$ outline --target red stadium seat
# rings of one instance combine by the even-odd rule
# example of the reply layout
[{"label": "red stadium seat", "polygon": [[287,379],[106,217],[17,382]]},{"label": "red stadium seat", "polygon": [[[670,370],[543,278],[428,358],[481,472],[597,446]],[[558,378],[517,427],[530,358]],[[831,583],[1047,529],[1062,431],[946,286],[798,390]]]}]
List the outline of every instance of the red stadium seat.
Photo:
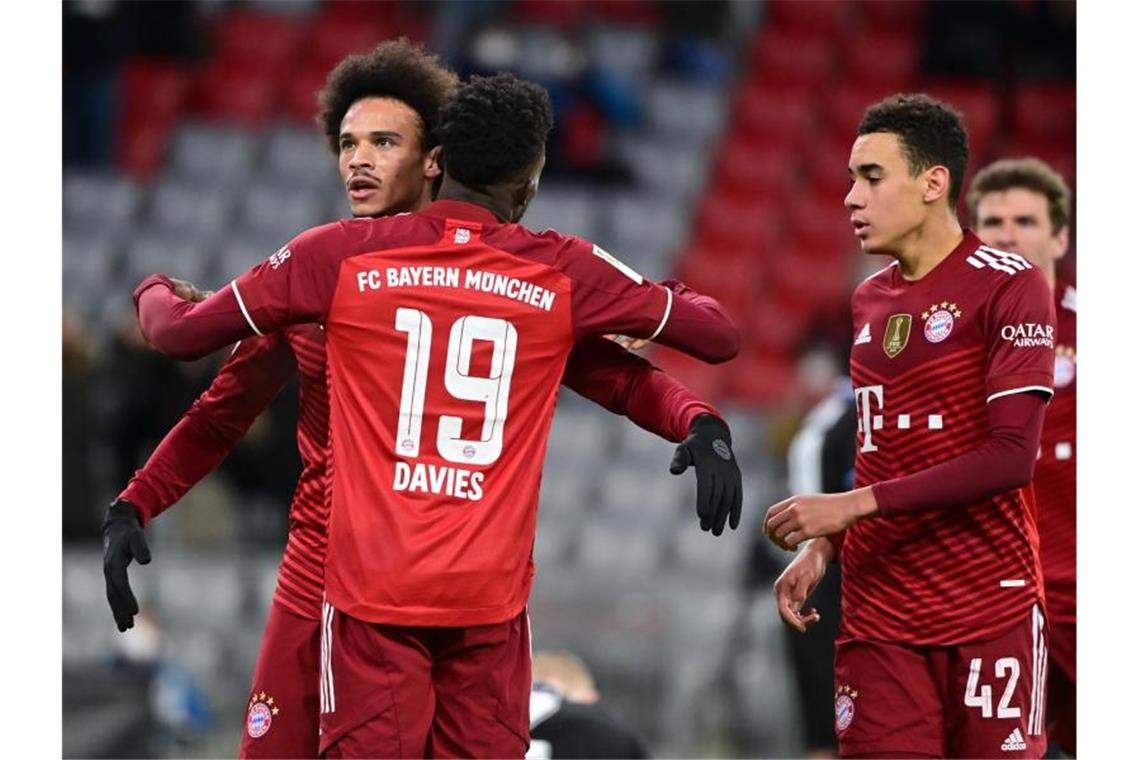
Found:
[{"label": "red stadium seat", "polygon": [[810,140],[817,121],[815,92],[805,89],[795,89],[785,90],[769,88],[752,82],[739,91],[732,115],[736,128],[742,133],[761,141],[782,145],[805,145]]},{"label": "red stadium seat", "polygon": [[847,40],[842,68],[847,82],[856,87],[871,87],[879,89],[900,91],[910,89],[918,68],[918,39],[912,35],[886,32],[870,32]]},{"label": "red stadium seat", "polygon": [[808,174],[811,193],[819,202],[828,204],[834,209],[840,208],[851,186],[851,180],[847,169],[852,145],[855,138],[855,130],[853,127],[847,136],[836,136],[829,139],[822,139],[813,146],[808,163]]},{"label": "red stadium seat", "polygon": [[[792,359],[784,354],[776,353],[763,353],[751,351],[737,356],[732,365],[732,371],[727,376],[726,390],[729,397],[736,402],[768,408],[778,406],[786,397],[793,386],[795,373]],[[761,332],[755,335],[754,341],[763,346],[767,341],[769,336]]]},{"label": "red stadium seat", "polygon": [[1059,144],[1072,140],[1076,131],[1076,90],[1071,84],[1058,85],[1024,85],[1017,88],[1014,98],[1014,127],[1017,138],[1029,141],[1039,141],[1043,138],[1056,140]]},{"label": "red stadium seat", "polygon": [[810,3],[799,0],[771,0],[765,4],[766,23],[772,27],[825,35],[832,37],[841,34],[850,27],[852,16],[850,9],[853,4],[842,0],[814,0]]},{"label": "red stadium seat", "polygon": [[163,165],[171,131],[186,107],[190,95],[191,77],[183,66],[165,61],[133,59],[124,66],[121,83],[122,95],[116,140],[117,161],[124,170],[141,179],[148,178]]},{"label": "red stadium seat", "polygon": [[740,135],[733,135],[722,144],[711,182],[718,193],[747,200],[769,199],[784,195],[797,186],[799,164],[797,151],[793,147],[776,142],[770,143]]},{"label": "red stadium seat", "polygon": [[995,91],[987,85],[964,81],[952,81],[929,81],[920,89],[931,96],[947,103],[962,113],[968,130],[971,155],[981,156],[986,154],[998,130],[1001,113],[1000,101]]},{"label": "red stadium seat", "polygon": [[317,93],[324,85],[328,72],[324,67],[308,66],[299,70],[287,80],[283,106],[285,116],[301,126],[311,127],[317,112]]},{"label": "red stadium seat", "polygon": [[846,143],[849,148],[856,135],[856,130],[866,109],[871,105],[887,96],[897,93],[898,89],[869,85],[857,87],[837,86],[828,95],[824,105],[825,113],[824,120],[829,126],[829,139],[838,144]]},{"label": "red stadium seat", "polygon": [[[390,37],[397,36],[384,17],[375,17],[364,14],[361,18],[344,17],[337,15],[324,15],[314,24],[309,45],[309,65],[328,71],[334,66],[347,54],[367,52],[380,42]],[[374,4],[350,3],[360,9],[371,9]],[[405,33],[402,27],[400,33]]]},{"label": "red stadium seat", "polygon": [[195,112],[208,119],[238,123],[252,127],[262,127],[278,109],[279,80],[274,70],[251,68],[219,60],[211,63],[199,77],[194,88],[193,104]]},{"label": "red stadium seat", "polygon": [[235,11],[223,15],[218,21],[213,31],[214,45],[214,57],[253,65],[260,68],[269,66],[280,67],[283,75],[294,64],[302,38],[302,30],[299,24],[291,18],[277,14],[249,11]]},{"label": "red stadium seat", "polygon": [[825,37],[814,33],[790,32],[769,28],[754,37],[750,56],[751,76],[765,82],[781,85],[785,87],[800,85],[807,86],[824,83],[832,73],[834,45]]},{"label": "red stadium seat", "polygon": [[920,34],[927,7],[927,3],[896,0],[862,0],[855,5],[856,14],[862,18],[866,28],[879,30],[904,31],[914,34]]}]

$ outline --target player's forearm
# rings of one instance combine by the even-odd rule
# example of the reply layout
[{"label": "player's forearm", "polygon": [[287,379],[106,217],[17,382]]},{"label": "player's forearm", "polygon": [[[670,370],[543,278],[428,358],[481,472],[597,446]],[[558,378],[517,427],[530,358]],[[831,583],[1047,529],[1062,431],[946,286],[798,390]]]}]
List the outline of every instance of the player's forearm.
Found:
[{"label": "player's forearm", "polygon": [[669,314],[659,336],[655,338],[656,342],[684,352],[708,363],[715,364],[725,362],[733,358],[740,352],[740,331],[730,316],[715,299],[695,292],[676,280],[665,280],[661,284],[673,293]]},{"label": "player's forearm", "polygon": [[646,360],[605,339],[589,338],[580,342],[570,355],[562,382],[572,390],[612,412],[626,417],[643,429],[670,441],[679,442],[687,436],[693,421],[702,414],[720,415],[714,407],[695,396],[690,390]]},{"label": "player's forearm", "polygon": [[990,405],[990,430],[986,441],[979,447],[953,459],[911,475],[875,484],[873,489],[879,515],[886,517],[902,514],[960,507],[1027,485],[1031,480],[1036,459],[1047,401],[1037,394],[1021,393],[995,400]]},{"label": "player's forearm", "polygon": [[136,472],[118,498],[134,503],[139,510],[141,523],[145,524],[178,501],[198,482],[218,466],[240,438],[240,435],[227,446],[209,434],[188,414],[182,418],[163,439],[142,468]]},{"label": "player's forearm", "polygon": [[140,328],[147,341],[161,353],[179,360],[195,360],[253,333],[230,287],[222,288],[207,299],[197,303],[186,301],[175,296],[169,279],[162,275],[151,275],[137,287],[134,295]]}]

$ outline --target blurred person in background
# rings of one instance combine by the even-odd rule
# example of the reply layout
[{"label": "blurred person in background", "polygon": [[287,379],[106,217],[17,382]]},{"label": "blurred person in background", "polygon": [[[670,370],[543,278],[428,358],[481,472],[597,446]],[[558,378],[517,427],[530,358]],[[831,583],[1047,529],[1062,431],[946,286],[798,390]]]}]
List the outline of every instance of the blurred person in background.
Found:
[{"label": "blurred person in background", "polygon": [[531,745],[526,757],[530,760],[557,760],[561,758],[646,758],[650,756],[641,738],[598,705],[600,697],[592,674],[580,658],[567,652],[540,651],[533,655],[530,706]]},{"label": "blurred person in background", "polygon": [[1042,270],[1052,290],[1057,317],[1054,375],[1054,397],[1046,416],[1033,481],[1046,602],[1050,626],[1047,713],[1049,739],[1070,756],[1076,756],[1077,594],[1076,575],[1076,336],[1076,287],[1057,274],[1057,262],[1068,253],[1071,193],[1061,175],[1035,157],[999,160],[979,171],[972,181],[967,198],[970,219],[980,238],[991,247],[1020,255]]},{"label": "blurred person in background", "polygon": [[797,494],[770,507],[764,529],[776,546],[792,549],[805,545],[778,580],[775,588],[780,617],[802,633],[820,617],[802,606],[836,555],[842,562],[842,620],[835,658],[835,716],[840,755],[851,757],[1040,757],[1044,751],[1045,628],[1042,581],[1030,484],[1053,380],[1055,315],[1046,277],[1022,257],[988,248],[970,231],[961,229],[955,211],[969,155],[966,127],[957,111],[925,95],[895,95],[868,107],[859,125],[848,165],[853,182],[845,202],[863,251],[891,255],[895,263],[861,283],[852,298],[854,332],[850,365],[858,416],[855,489],[838,494]]},{"label": "blurred person in background", "polygon": [[[309,754],[316,752],[318,619],[325,512],[320,486],[325,470],[323,439],[327,421],[322,333],[314,327],[300,327],[279,335],[242,341],[212,386],[132,481],[111,513],[122,515],[107,525],[121,535],[109,546],[108,594],[121,629],[129,626],[135,605],[124,571],[132,555],[142,550],[140,526],[133,523],[135,510],[145,522],[172,504],[225,456],[298,365],[302,376],[302,411],[298,442],[305,465],[292,508],[289,541],[254,680],[242,753],[246,756]],[[429,195],[436,170],[434,143],[430,138],[409,139],[418,126],[405,124],[403,129],[384,129],[385,110],[398,106],[407,111],[415,89],[436,95],[425,102],[435,108],[454,84],[453,76],[426,54],[402,42],[381,44],[368,59],[352,56],[331,75],[323,97],[322,119],[330,145],[340,148],[341,168],[354,216],[376,216],[410,207],[389,197],[414,197],[416,209]],[[669,440],[679,441],[699,430],[719,431],[724,425],[715,411],[662,372],[605,340],[586,340],[572,355],[562,381],[573,389]],[[706,484],[714,467],[709,460],[696,461],[699,482]],[[203,296],[187,283],[178,283],[177,295],[197,301]],[[300,651],[286,669],[277,662],[281,652]],[[423,98],[417,107],[421,125],[431,121]],[[394,157],[383,172],[375,170],[385,153]],[[296,717],[286,722],[277,716],[287,712]],[[270,731],[275,722],[289,728]],[[712,494],[705,491],[704,500],[712,504]],[[735,471],[735,461],[724,464]]]}]

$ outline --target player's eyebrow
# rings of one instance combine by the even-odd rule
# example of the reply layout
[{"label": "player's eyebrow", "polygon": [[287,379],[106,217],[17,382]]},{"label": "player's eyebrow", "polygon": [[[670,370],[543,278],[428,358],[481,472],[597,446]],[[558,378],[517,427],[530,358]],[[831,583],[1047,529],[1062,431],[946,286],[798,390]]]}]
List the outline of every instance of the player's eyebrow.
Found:
[{"label": "player's eyebrow", "polygon": [[[392,130],[380,130],[367,133],[372,142],[380,139],[399,139],[403,137],[400,132]],[[340,135],[340,140],[349,139],[353,139],[354,135],[348,131],[343,131]]]},{"label": "player's eyebrow", "polygon": [[1014,221],[1019,224],[1037,224],[1037,218],[1033,215],[1027,214],[1025,215],[1020,215],[1015,217]]},{"label": "player's eyebrow", "polygon": [[857,166],[853,172],[849,167],[849,172],[853,177],[855,174],[864,175],[876,171],[881,171],[885,168],[881,165],[876,163],[871,162],[869,163],[864,163]]}]

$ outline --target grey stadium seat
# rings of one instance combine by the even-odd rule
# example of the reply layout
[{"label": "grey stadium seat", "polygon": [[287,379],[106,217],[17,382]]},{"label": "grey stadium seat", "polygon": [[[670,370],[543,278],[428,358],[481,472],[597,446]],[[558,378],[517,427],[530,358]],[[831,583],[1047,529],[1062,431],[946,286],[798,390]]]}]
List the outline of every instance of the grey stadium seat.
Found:
[{"label": "grey stadium seat", "polygon": [[200,239],[212,236],[216,239],[225,233],[232,212],[230,192],[221,186],[208,187],[198,183],[185,181],[169,175],[158,183],[152,194],[148,221],[150,227],[171,234],[188,234]]},{"label": "grey stadium seat", "polygon": [[247,130],[190,122],[180,126],[173,139],[166,173],[197,183],[233,185],[245,181],[251,173],[254,164],[256,145],[254,134]]},{"label": "grey stadium seat", "polygon": [[63,179],[63,218],[65,230],[79,234],[88,234],[95,231],[106,232],[121,230],[133,220],[140,203],[140,192],[138,187],[127,178],[96,174],[69,172]]},{"label": "grey stadium seat", "polygon": [[533,199],[522,221],[522,225],[535,232],[541,232],[549,228],[568,235],[574,235],[591,240],[596,240],[600,219],[600,209],[597,200],[585,190],[543,186],[542,190]]}]

